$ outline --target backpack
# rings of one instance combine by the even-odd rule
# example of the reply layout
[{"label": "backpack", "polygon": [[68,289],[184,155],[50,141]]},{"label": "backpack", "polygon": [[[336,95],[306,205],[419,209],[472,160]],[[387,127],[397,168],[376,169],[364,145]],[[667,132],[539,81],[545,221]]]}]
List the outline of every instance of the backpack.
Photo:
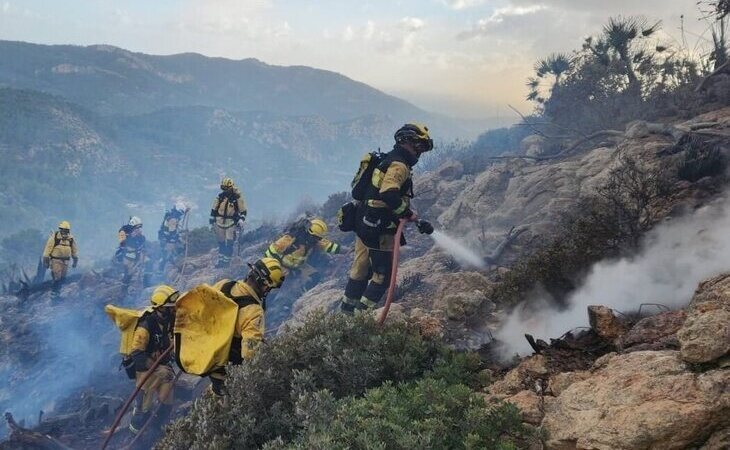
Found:
[{"label": "backpack", "polygon": [[364,155],[361,161],[357,172],[351,183],[352,191],[351,193],[354,200],[363,201],[364,199],[371,181],[374,170],[384,161],[386,154],[382,152],[378,148],[378,151],[371,152]]},{"label": "backpack", "polygon": [[[63,239],[60,236],[59,238],[60,232],[56,231],[55,233],[54,231],[54,244],[53,248],[55,249],[60,244]],[[69,243],[69,246],[73,246],[74,242],[73,236],[68,239]]]}]

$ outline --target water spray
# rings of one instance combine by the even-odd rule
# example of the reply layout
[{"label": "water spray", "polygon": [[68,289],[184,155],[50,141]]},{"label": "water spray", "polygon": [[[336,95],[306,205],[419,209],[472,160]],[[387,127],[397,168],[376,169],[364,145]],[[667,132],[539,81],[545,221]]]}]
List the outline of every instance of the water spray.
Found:
[{"label": "water spray", "polygon": [[474,251],[458,240],[439,230],[435,230],[431,235],[432,238],[437,246],[448,253],[461,265],[481,269],[486,269],[487,265],[484,259]]}]

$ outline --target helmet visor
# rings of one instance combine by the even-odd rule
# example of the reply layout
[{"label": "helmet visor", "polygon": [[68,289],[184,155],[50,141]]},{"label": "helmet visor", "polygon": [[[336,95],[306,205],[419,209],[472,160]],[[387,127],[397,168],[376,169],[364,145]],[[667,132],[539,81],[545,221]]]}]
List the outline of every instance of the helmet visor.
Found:
[{"label": "helmet visor", "polygon": [[416,150],[420,153],[428,152],[432,150],[433,148],[433,140],[430,138],[426,139],[419,139],[415,141],[414,146]]}]

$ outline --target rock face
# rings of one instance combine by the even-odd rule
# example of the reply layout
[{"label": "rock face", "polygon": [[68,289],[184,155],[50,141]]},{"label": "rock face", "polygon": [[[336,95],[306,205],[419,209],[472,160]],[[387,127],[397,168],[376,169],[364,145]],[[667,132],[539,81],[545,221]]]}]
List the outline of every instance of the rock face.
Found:
[{"label": "rock face", "polygon": [[690,372],[677,351],[646,351],[621,355],[611,354],[598,360],[589,378],[571,384],[553,401],[546,403],[543,427],[549,435],[545,448],[558,450],[569,449],[613,450],[630,449],[682,449],[705,442],[711,435],[723,426],[730,412],[730,379],[724,370],[713,370],[703,373]]},{"label": "rock face", "polygon": [[690,304],[687,318],[677,335],[681,348],[682,359],[690,363],[704,363],[713,361],[730,352],[730,274],[724,274],[701,283]]},{"label": "rock face", "polygon": [[492,394],[511,396],[525,390],[534,390],[536,383],[547,377],[549,373],[546,358],[541,355],[535,355],[522,361],[518,366],[507,373],[503,379],[496,382],[490,386],[488,390]]},{"label": "rock face", "polygon": [[588,317],[591,328],[601,337],[607,340],[614,340],[626,333],[626,329],[622,322],[614,315],[611,309],[605,306],[593,305],[588,306]]},{"label": "rock face", "polygon": [[618,345],[622,348],[628,348],[632,351],[645,350],[660,350],[669,347],[674,347],[678,348],[678,343],[676,337],[676,333],[682,326],[686,320],[687,314],[683,309],[678,311],[671,311],[662,313],[642,319],[638,322],[619,340]]},{"label": "rock face", "polygon": [[504,400],[506,402],[511,403],[520,410],[521,417],[523,422],[533,425],[539,425],[543,419],[544,415],[543,399],[533,391],[529,390],[524,390]]}]

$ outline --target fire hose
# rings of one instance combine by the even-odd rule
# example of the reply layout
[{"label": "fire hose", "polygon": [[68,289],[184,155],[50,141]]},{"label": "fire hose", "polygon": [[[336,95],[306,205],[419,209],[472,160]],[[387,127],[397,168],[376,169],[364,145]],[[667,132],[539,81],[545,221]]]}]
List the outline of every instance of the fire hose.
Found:
[{"label": "fire hose", "polygon": [[[133,448],[134,444],[138,441],[155,418],[156,414],[161,408],[163,404],[162,402],[159,402],[155,409],[143,426],[131,441],[123,448],[126,450]],[[172,382],[173,386],[177,381],[183,372],[178,370]]]},{"label": "fire hose", "polygon": [[402,235],[404,227],[407,221],[406,219],[400,219],[394,238],[394,242],[391,272],[389,286],[384,306],[378,321],[379,326],[383,324],[387,316],[394,294],[397,281],[398,265],[399,261],[400,245]]},{"label": "fire hose", "polygon": [[170,345],[153,363],[147,371],[146,373],[138,384],[134,391],[125,403],[117,415],[101,448],[103,450],[105,450],[112,438],[123,417],[124,416],[134,400],[148,380],[149,379],[165,357],[172,351],[174,345]]}]

